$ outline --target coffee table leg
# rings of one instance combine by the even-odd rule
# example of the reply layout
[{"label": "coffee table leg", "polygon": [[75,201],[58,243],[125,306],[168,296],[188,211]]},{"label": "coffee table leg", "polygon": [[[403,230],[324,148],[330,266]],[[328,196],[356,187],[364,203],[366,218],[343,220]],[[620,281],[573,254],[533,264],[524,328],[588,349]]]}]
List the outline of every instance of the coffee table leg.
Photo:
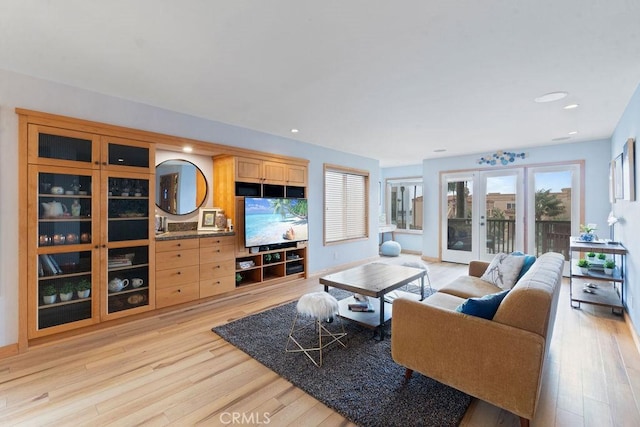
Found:
[{"label": "coffee table leg", "polygon": [[385,319],[384,312],[385,303],[384,299],[384,295],[383,295],[379,297],[380,315],[380,324],[378,328],[379,332],[379,341],[385,340],[384,339],[385,334],[385,330],[384,319]]},{"label": "coffee table leg", "polygon": [[424,300],[425,296],[424,295],[424,274],[421,278],[421,301]]}]

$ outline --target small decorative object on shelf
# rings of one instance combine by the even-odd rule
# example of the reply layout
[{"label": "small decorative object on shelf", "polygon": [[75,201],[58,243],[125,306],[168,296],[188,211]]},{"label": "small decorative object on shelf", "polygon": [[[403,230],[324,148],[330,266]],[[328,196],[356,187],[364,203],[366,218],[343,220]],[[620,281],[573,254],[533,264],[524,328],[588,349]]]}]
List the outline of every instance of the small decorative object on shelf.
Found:
[{"label": "small decorative object on shelf", "polygon": [[588,225],[581,224],[580,227],[580,240],[584,241],[585,242],[590,242],[594,240],[595,239],[595,235],[593,233],[597,228],[595,224],[586,224]]},{"label": "small decorative object on shelf", "polygon": [[57,291],[55,287],[52,285],[46,285],[42,290],[43,300],[44,304],[51,304],[55,303],[57,295]]},{"label": "small decorative object on shelf", "polygon": [[76,217],[80,216],[81,210],[81,206],[79,202],[79,200],[75,199],[71,206],[71,215],[75,217]]},{"label": "small decorative object on shelf", "polygon": [[71,282],[65,282],[60,289],[60,300],[63,301],[68,301],[72,299],[74,290],[74,284]]},{"label": "small decorative object on shelf", "polygon": [[615,268],[615,262],[612,260],[606,260],[604,264],[604,273],[608,275],[612,275]]},{"label": "small decorative object on shelf", "polygon": [[580,269],[582,274],[584,275],[588,274],[589,268],[589,262],[585,259],[580,259],[577,264]]},{"label": "small decorative object on shelf", "polygon": [[90,296],[91,288],[91,283],[86,279],[81,279],[76,285],[76,289],[77,295],[79,299],[87,298]]},{"label": "small decorative object on shelf", "polygon": [[596,256],[595,252],[588,252],[586,256],[589,261],[589,262],[593,262]]}]

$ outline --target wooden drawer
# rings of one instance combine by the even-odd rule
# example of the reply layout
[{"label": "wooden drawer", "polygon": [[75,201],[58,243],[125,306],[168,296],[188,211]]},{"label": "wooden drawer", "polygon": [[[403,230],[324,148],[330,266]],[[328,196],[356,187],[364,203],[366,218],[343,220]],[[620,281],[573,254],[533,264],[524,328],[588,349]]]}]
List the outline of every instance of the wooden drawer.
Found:
[{"label": "wooden drawer", "polygon": [[195,265],[193,266],[178,267],[173,269],[160,270],[156,270],[156,287],[157,289],[173,287],[178,285],[196,283],[199,281],[199,272],[200,266]]},{"label": "wooden drawer", "polygon": [[234,260],[225,260],[209,263],[200,264],[200,268],[199,272],[200,280],[203,280],[228,276],[232,275],[235,276],[235,264]]},{"label": "wooden drawer", "polygon": [[156,308],[160,308],[195,300],[199,298],[200,291],[198,282],[197,283],[189,284],[174,286],[162,289],[156,289]]},{"label": "wooden drawer", "polygon": [[158,271],[180,267],[194,265],[199,265],[199,249],[185,249],[185,250],[162,252],[156,253],[156,271]]},{"label": "wooden drawer", "polygon": [[164,241],[156,241],[155,248],[157,252],[164,252],[178,250],[191,249],[195,249],[199,247],[199,239],[195,238],[191,239],[170,240]]},{"label": "wooden drawer", "polygon": [[203,247],[200,248],[200,262],[204,263],[216,261],[235,260],[234,245],[215,245],[217,246]]},{"label": "wooden drawer", "polygon": [[200,298],[203,298],[211,296],[220,294],[231,291],[235,289],[235,274],[228,276],[207,280],[200,280]]},{"label": "wooden drawer", "polygon": [[200,239],[200,248],[215,246],[226,245],[233,245],[235,240],[235,236],[224,236],[220,237],[209,237]]}]

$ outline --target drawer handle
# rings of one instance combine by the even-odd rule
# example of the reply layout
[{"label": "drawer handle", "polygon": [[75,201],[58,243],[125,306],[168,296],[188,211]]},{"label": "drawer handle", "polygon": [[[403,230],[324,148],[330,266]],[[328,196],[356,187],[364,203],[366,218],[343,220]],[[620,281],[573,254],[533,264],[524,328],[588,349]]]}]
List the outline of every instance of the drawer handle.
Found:
[{"label": "drawer handle", "polygon": [[181,247],[181,243],[179,243],[178,242],[177,247]]},{"label": "drawer handle", "polygon": [[181,254],[177,254],[177,257],[181,257]]},{"label": "drawer handle", "polygon": [[217,265],[216,268],[218,268],[218,269],[222,267],[219,265]]},{"label": "drawer handle", "polygon": [[219,249],[217,250],[215,251],[219,253],[222,251]]},{"label": "drawer handle", "polygon": [[181,291],[181,289],[178,289],[177,292],[180,293]]},{"label": "drawer handle", "polygon": [[178,270],[177,275],[181,275],[181,271],[179,271]]}]

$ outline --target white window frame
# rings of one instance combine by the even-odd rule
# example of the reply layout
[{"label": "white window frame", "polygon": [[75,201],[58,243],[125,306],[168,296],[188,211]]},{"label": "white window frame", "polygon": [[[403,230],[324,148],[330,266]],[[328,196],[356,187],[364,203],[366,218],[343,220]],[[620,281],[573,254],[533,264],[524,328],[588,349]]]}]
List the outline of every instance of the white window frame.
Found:
[{"label": "white window frame", "polygon": [[[323,178],[324,186],[324,206],[323,227],[324,245],[338,244],[350,241],[368,239],[369,235],[369,171],[328,164],[324,164]],[[353,201],[360,202],[354,205]]]}]

